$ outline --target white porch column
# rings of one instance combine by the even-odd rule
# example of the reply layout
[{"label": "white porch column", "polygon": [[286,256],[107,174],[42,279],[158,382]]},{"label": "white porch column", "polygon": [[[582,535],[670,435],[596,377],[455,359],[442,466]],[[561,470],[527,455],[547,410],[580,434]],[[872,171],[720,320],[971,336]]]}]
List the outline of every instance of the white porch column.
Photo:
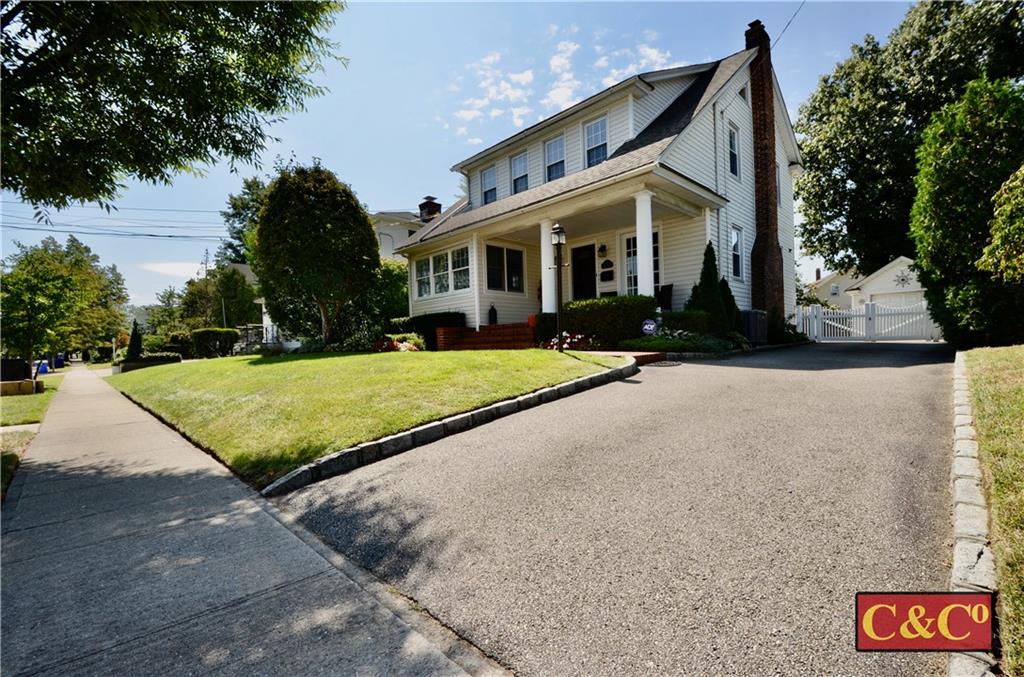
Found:
[{"label": "white porch column", "polygon": [[540,253],[542,300],[542,313],[556,313],[556,298],[557,272],[555,268],[555,248],[551,241],[551,234],[553,223],[551,219],[543,219],[540,223]]},{"label": "white porch column", "polygon": [[638,284],[637,293],[641,295],[653,296],[655,291],[654,286],[652,200],[653,193],[647,190],[643,190],[634,194],[636,212],[635,221],[637,248],[637,280]]}]

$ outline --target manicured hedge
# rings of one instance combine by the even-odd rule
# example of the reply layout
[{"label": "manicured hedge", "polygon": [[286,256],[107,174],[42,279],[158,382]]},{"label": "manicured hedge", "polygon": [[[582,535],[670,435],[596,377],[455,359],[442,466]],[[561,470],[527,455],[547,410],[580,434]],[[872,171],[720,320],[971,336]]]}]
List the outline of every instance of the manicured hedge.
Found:
[{"label": "manicured hedge", "polygon": [[466,327],[466,313],[458,312],[440,312],[421,315],[410,318],[413,331],[423,337],[427,350],[437,350],[437,340],[436,329],[440,327]]},{"label": "manicured hedge", "polygon": [[190,332],[195,356],[205,358],[229,355],[240,337],[240,333],[237,329],[229,328],[203,328]]},{"label": "manicured hedge", "polygon": [[158,352],[154,353],[144,353],[140,356],[135,358],[123,360],[120,364],[122,373],[142,368],[164,364],[179,363],[182,361],[182,357],[179,353],[169,352]]},{"label": "manicured hedge", "polygon": [[649,296],[619,296],[573,301],[565,304],[563,311],[563,330],[580,333],[592,338],[603,347],[614,348],[623,340],[641,336],[643,320],[654,319],[657,306],[656,298]]},{"label": "manicured hedge", "polygon": [[712,315],[704,311],[685,310],[683,311],[666,312],[662,314],[662,324],[665,329],[672,330],[680,330],[704,334],[709,334],[715,331]]}]

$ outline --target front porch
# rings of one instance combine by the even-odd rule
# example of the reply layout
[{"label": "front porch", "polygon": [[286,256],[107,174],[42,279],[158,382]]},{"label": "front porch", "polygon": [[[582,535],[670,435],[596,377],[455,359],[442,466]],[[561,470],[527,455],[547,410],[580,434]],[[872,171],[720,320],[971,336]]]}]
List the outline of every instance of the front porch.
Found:
[{"label": "front porch", "polygon": [[[607,296],[648,295],[657,297],[663,310],[681,310],[699,276],[706,243],[722,241],[717,211],[725,199],[684,180],[651,172],[641,179],[623,180],[571,199],[544,202],[529,210],[477,225],[460,237],[453,234],[444,245],[410,257],[411,316],[448,310],[464,311],[468,326],[477,330],[492,324],[515,325],[526,323],[531,314],[556,312],[557,275],[555,246],[551,243],[551,231],[556,222],[566,231],[562,271],[562,302]],[[739,276],[730,281],[741,286],[745,281]]]}]

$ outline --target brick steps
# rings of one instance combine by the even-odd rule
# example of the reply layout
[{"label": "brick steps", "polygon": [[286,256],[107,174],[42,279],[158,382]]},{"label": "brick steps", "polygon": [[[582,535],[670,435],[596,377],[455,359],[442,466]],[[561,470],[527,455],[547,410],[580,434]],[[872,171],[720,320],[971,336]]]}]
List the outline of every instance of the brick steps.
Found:
[{"label": "brick steps", "polygon": [[439,349],[446,350],[488,350],[511,349],[525,349],[535,347],[534,330],[525,323],[520,324],[486,325],[477,330],[467,328],[459,330],[442,329],[446,336],[445,342],[439,341]]}]

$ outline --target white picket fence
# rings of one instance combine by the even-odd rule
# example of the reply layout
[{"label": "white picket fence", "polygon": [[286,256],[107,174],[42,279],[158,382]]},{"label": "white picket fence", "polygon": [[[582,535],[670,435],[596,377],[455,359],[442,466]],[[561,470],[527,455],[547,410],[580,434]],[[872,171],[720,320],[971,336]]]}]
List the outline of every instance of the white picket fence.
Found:
[{"label": "white picket fence", "polygon": [[875,303],[866,303],[857,309],[841,310],[824,308],[819,305],[797,307],[795,325],[814,341],[874,341],[897,340],[941,340],[941,333],[929,315],[926,304],[922,302],[911,306],[901,307],[889,307]]}]

